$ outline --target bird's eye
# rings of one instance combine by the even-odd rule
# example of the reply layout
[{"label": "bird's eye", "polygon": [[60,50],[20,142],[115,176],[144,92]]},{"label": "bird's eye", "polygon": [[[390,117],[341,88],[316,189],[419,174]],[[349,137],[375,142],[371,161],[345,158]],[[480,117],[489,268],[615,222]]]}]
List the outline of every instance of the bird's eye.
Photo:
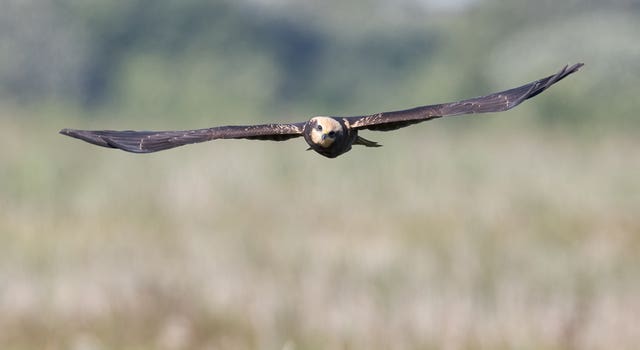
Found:
[{"label": "bird's eye", "polygon": [[317,125],[316,128],[318,131],[322,131],[323,127],[322,129],[322,125]]},{"label": "bird's eye", "polygon": [[335,131],[332,131],[328,133],[329,137],[333,138],[334,136],[335,138]]}]

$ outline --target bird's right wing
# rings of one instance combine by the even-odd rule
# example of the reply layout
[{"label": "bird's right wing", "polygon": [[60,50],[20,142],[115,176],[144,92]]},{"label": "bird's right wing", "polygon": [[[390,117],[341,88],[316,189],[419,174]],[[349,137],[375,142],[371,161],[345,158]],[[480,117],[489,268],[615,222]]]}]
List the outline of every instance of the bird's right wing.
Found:
[{"label": "bird's right wing", "polygon": [[60,131],[61,134],[76,138],[98,146],[121,149],[128,152],[139,153],[150,153],[189,144],[203,142],[218,139],[250,139],[280,141],[302,136],[304,123],[293,123],[291,124],[268,124],[244,126],[223,126],[204,129],[177,131],[123,131],[103,130],[99,131],[64,129]]}]

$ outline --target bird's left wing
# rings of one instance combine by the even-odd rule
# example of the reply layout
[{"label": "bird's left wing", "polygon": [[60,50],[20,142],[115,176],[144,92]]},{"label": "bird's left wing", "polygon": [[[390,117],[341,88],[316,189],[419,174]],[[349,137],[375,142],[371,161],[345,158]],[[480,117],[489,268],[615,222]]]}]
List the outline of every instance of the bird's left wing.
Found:
[{"label": "bird's left wing", "polygon": [[474,113],[498,112],[508,110],[518,105],[527,99],[534,97],[565,77],[579,70],[583,66],[581,62],[570,67],[566,66],[555,74],[519,87],[483,96],[455,102],[417,107],[407,110],[379,113],[371,115],[351,117],[346,118],[353,129],[365,129],[381,131],[389,131],[436,118]]},{"label": "bird's left wing", "polygon": [[250,139],[280,141],[302,136],[304,123],[293,123],[291,124],[268,124],[245,126],[223,126],[204,129],[177,131],[121,131],[105,130],[99,131],[64,129],[59,133],[72,137],[77,138],[96,145],[109,148],[115,148],[134,153],[150,153],[189,144],[203,142],[218,139]]}]

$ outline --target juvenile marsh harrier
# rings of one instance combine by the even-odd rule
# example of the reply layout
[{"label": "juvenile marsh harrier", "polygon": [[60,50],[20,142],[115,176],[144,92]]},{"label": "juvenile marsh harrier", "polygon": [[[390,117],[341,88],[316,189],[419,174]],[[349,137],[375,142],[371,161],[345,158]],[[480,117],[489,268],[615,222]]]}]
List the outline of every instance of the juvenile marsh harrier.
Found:
[{"label": "juvenile marsh harrier", "polygon": [[566,66],[557,73],[522,86],[488,95],[455,102],[423,106],[405,110],[379,113],[369,115],[348,117],[326,116],[316,116],[305,122],[254,125],[244,126],[222,126],[203,129],[180,131],[113,131],[109,130],[97,131],[63,129],[59,133],[103,147],[115,148],[134,153],[150,153],[189,144],[219,139],[247,139],[281,141],[303,136],[310,148],[329,158],[334,158],[349,151],[353,145],[362,145],[368,147],[380,147],[378,143],[366,139],[358,135],[358,130],[390,131],[436,118],[468,114],[506,111],[539,94],[557,82],[580,69],[584,64],[579,63],[570,67]]}]

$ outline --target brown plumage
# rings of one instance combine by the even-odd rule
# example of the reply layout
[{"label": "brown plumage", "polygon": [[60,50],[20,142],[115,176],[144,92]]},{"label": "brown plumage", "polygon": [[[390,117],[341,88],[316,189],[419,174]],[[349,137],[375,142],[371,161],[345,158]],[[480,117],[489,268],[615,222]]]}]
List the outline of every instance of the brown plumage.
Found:
[{"label": "brown plumage", "polygon": [[64,129],[59,133],[103,147],[115,148],[134,153],[150,153],[188,144],[220,139],[249,139],[281,141],[302,136],[313,150],[329,158],[334,158],[350,150],[352,145],[362,145],[368,147],[380,147],[377,143],[365,139],[358,135],[358,130],[390,131],[425,121],[441,117],[468,114],[506,111],[539,94],[557,82],[580,69],[584,64],[579,63],[570,67],[566,66],[555,74],[519,87],[483,96],[455,102],[423,106],[400,111],[386,112],[363,116],[343,117],[314,117],[305,122],[285,124],[269,124],[242,126],[222,126],[204,129],[180,131],[95,131]]}]

